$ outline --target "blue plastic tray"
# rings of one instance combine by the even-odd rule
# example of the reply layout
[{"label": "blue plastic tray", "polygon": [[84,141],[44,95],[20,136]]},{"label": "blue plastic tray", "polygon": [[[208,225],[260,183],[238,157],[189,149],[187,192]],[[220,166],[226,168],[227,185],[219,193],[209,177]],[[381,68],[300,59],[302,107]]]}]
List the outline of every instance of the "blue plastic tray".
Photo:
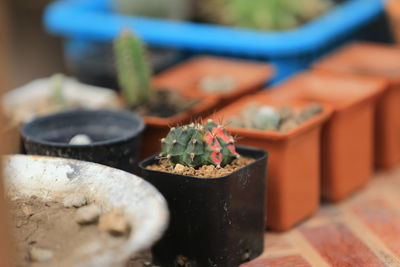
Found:
[{"label": "blue plastic tray", "polygon": [[203,53],[209,53],[230,55],[260,59],[275,64],[278,74],[275,81],[280,80],[299,70],[306,68],[311,62],[331,49],[349,39],[356,31],[362,29],[384,12],[384,0],[350,0],[339,5],[324,15],[294,30],[279,32],[268,32],[197,23],[171,21],[167,20],[121,15],[112,12],[109,0],[63,0],[55,2],[48,7],[45,14],[45,25],[50,32],[76,42],[110,42],[126,27],[131,28],[146,41],[149,45]]}]

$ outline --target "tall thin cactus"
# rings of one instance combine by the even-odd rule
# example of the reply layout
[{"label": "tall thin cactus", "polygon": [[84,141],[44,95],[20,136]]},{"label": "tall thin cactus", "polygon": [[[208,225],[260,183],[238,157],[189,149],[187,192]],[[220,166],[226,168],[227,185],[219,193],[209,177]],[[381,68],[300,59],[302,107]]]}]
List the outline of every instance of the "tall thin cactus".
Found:
[{"label": "tall thin cactus", "polygon": [[119,37],[116,38],[114,42],[114,55],[116,63],[118,82],[126,101],[127,105],[131,107],[135,107],[141,104],[148,102],[152,95],[151,80],[151,72],[148,60],[147,59],[147,52],[143,43],[135,34],[128,30],[124,30]]}]

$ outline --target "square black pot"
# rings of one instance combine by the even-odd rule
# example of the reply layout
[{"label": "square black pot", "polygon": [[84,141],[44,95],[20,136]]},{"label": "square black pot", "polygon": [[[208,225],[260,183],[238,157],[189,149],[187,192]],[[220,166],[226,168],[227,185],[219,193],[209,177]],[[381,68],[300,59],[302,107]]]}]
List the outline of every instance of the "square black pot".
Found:
[{"label": "square black pot", "polygon": [[265,221],[266,183],[265,176],[267,161],[267,152],[254,148],[238,146],[236,151],[243,156],[254,158],[254,162],[226,176],[218,178],[200,178],[145,169],[147,165],[158,163],[155,155],[139,163],[142,177],[154,185],[164,196],[168,203],[171,215],[170,225],[164,236],[153,248],[153,255],[154,263],[163,266],[222,266],[231,267],[236,266],[245,261],[253,259],[263,252]]}]

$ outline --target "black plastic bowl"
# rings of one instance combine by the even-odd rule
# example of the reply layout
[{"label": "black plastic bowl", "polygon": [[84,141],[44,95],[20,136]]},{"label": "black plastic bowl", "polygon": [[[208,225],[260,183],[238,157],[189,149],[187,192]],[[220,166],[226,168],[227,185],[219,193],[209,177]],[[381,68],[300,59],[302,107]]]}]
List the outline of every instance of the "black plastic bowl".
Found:
[{"label": "black plastic bowl", "polygon": [[[140,149],[142,133],[145,127],[144,123],[141,117],[132,112],[108,110],[87,110],[79,109],[54,114],[37,118],[21,127],[21,135],[26,154],[42,155],[76,159],[98,163],[130,172],[136,172]],[[92,143],[85,145],[72,145],[68,142],[77,134],[85,134],[91,138]]]},{"label": "black plastic bowl", "polygon": [[263,252],[265,221],[264,213],[265,209],[266,176],[267,152],[259,149],[241,146],[237,146],[238,153],[245,157],[255,158],[254,162],[242,168],[223,177],[207,179],[146,169],[146,166],[158,163],[157,156],[150,157],[140,163],[141,173],[143,178],[154,185],[164,196],[168,203],[171,217],[169,226],[164,236],[152,249],[155,264],[165,267],[181,266],[208,267],[229,267],[238,266],[243,262],[253,259]]}]

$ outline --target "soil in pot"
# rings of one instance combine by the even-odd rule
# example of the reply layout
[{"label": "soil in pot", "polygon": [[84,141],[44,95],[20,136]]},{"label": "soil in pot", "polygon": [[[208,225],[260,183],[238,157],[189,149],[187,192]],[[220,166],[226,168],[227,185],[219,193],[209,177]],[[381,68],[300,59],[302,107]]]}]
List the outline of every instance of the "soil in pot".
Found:
[{"label": "soil in pot", "polygon": [[14,231],[16,240],[17,256],[17,266],[74,266],[97,254],[101,257],[101,254],[119,248],[125,244],[131,227],[126,220],[122,212],[116,209],[108,213],[103,214],[97,205],[87,203],[83,195],[74,194],[58,201],[44,201],[35,196],[10,201],[11,205],[12,217],[15,226]]},{"label": "soil in pot", "polygon": [[307,121],[323,112],[323,107],[318,103],[311,104],[304,108],[295,110],[295,109],[289,106],[283,105],[278,108],[267,105],[262,105],[254,101],[243,108],[240,115],[231,117],[227,119],[227,124],[232,127],[271,131],[282,133],[285,133],[297,127]]},{"label": "soil in pot", "polygon": [[149,101],[144,103],[132,109],[143,116],[150,116],[162,118],[167,118],[172,117],[180,113],[185,112],[191,109],[201,101],[196,99],[191,98],[187,98],[183,96],[179,93],[174,91],[165,89],[155,90],[152,96]]},{"label": "soil in pot", "polygon": [[204,165],[197,169],[179,164],[177,164],[174,166],[167,160],[160,160],[159,164],[155,164],[147,166],[146,168],[152,170],[172,173],[192,176],[200,178],[216,178],[225,176],[244,167],[245,166],[255,161],[251,158],[242,157],[238,157],[240,158],[235,159],[229,164],[228,164],[222,168],[217,168],[213,165]]}]

